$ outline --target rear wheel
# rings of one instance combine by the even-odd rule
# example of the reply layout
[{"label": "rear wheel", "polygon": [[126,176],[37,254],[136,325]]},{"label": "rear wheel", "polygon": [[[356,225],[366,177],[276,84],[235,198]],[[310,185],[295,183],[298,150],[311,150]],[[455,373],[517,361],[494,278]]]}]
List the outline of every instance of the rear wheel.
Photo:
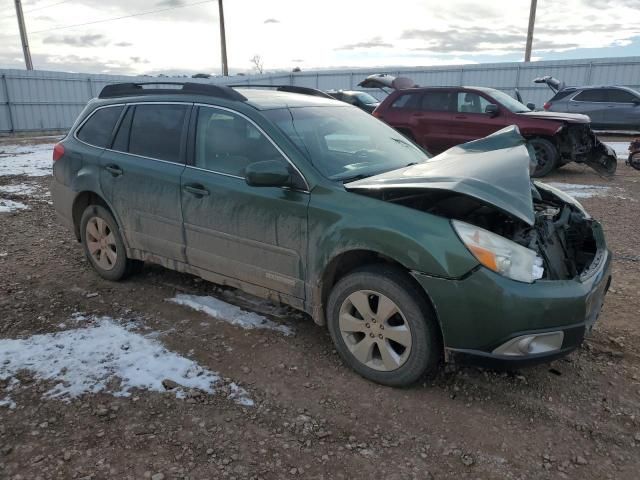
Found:
[{"label": "rear wheel", "polygon": [[537,164],[531,176],[535,178],[538,178],[546,176],[558,166],[558,160],[559,154],[554,144],[546,139],[537,137],[529,140],[528,142],[534,149],[536,157],[536,162]]},{"label": "rear wheel", "polygon": [[392,267],[377,265],[356,270],[340,280],[334,287],[330,295],[327,308],[328,327],[337,350],[344,361],[360,375],[375,382],[391,386],[408,386],[425,374],[435,371],[439,365],[441,348],[436,322],[418,287],[413,284],[404,272]]},{"label": "rear wheel", "polygon": [[99,275],[106,279],[114,281],[120,280],[141,269],[143,262],[136,260],[128,259],[123,240],[115,220],[109,211],[100,205],[89,205],[82,215],[80,228],[81,238],[86,257]]}]

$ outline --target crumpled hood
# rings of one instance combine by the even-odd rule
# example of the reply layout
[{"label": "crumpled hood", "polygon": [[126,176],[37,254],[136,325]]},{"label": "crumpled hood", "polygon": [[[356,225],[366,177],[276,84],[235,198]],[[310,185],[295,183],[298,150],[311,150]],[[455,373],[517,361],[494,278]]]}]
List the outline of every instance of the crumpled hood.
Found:
[{"label": "crumpled hood", "polygon": [[541,119],[564,121],[570,123],[578,123],[582,124],[592,122],[589,116],[581,114],[576,114],[559,112],[537,111],[533,111],[531,112],[525,112],[517,114],[526,117]]},{"label": "crumpled hood", "polygon": [[345,189],[353,191],[375,189],[429,189],[447,190],[472,197],[491,205],[531,225],[535,223],[529,168],[533,154],[515,126],[509,126],[485,138],[454,147],[434,157],[423,163],[399,169],[345,184]]}]

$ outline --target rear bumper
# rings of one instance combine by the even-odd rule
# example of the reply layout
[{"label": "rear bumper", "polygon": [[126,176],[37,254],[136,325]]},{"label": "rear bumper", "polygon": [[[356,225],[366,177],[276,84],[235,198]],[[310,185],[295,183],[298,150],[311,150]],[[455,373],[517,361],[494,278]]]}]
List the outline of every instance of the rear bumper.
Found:
[{"label": "rear bumper", "polygon": [[54,208],[57,216],[61,223],[71,230],[74,231],[73,214],[73,204],[75,197],[75,192],[73,192],[71,188],[63,184],[54,177],[50,185],[50,189]]},{"label": "rear bumper", "polygon": [[[482,267],[478,268],[463,279],[452,280],[432,277],[414,272],[414,277],[420,283],[431,299],[443,332],[445,348],[451,359],[494,367],[516,367],[549,361],[567,354],[578,347],[590,331],[598,317],[611,280],[611,253],[604,249],[600,259],[589,273],[588,278],[562,281],[539,281],[529,284],[513,281]],[[559,348],[548,352],[522,355],[504,355],[493,352],[498,348],[516,337],[539,334],[549,332],[563,332],[563,340]]]}]

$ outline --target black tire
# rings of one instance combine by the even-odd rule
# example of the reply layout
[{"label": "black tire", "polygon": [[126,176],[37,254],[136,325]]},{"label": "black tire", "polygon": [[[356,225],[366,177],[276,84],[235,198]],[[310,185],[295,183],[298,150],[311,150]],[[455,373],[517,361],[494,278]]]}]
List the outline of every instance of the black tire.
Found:
[{"label": "black tire", "polygon": [[[99,205],[89,205],[85,210],[81,218],[80,226],[81,242],[87,259],[97,273],[102,277],[108,280],[115,281],[121,280],[134,273],[140,271],[143,265],[142,261],[130,259],[126,256],[126,249],[116,221],[110,212],[105,208]],[[89,242],[94,244],[97,242],[91,242],[90,234],[87,230],[89,222],[100,222],[101,220],[106,225],[105,232],[112,235],[111,249],[115,254],[115,260],[109,264],[107,268],[97,260],[95,256],[90,252]]]},{"label": "black tire", "polygon": [[531,175],[533,178],[540,178],[545,176],[552,172],[558,166],[559,154],[555,145],[550,141],[544,138],[536,137],[527,141],[535,149],[537,165]]},{"label": "black tire", "polygon": [[[330,293],[327,306],[327,320],[329,331],[337,351],[345,363],[363,377],[380,384],[396,387],[409,386],[425,375],[435,372],[440,365],[442,349],[439,328],[431,308],[423,298],[424,293],[411,280],[405,272],[392,266],[382,265],[373,265],[358,269],[339,280]],[[410,328],[411,346],[404,362],[396,369],[389,371],[382,371],[370,367],[356,358],[347,344],[340,327],[340,311],[349,296],[362,290],[379,293],[391,300],[401,310],[402,318]],[[361,338],[366,339],[366,333]],[[388,342],[386,337],[382,342]]]}]

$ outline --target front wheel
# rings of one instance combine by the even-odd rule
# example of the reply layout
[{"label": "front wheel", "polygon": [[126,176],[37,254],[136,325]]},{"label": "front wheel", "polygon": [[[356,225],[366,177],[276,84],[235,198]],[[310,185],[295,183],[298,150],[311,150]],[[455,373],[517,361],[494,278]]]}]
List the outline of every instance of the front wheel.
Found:
[{"label": "front wheel", "polygon": [[419,288],[399,269],[383,265],[377,265],[356,270],[340,280],[334,287],[329,297],[327,309],[327,320],[330,333],[337,350],[343,360],[361,376],[378,383],[391,386],[407,386],[417,381],[420,377],[437,369],[441,356],[440,337],[436,321]]},{"label": "front wheel", "polygon": [[546,139],[537,137],[529,140],[528,143],[534,148],[536,159],[536,166],[531,174],[532,177],[537,178],[543,177],[547,175],[557,167],[559,154],[557,149],[554,144]]}]

